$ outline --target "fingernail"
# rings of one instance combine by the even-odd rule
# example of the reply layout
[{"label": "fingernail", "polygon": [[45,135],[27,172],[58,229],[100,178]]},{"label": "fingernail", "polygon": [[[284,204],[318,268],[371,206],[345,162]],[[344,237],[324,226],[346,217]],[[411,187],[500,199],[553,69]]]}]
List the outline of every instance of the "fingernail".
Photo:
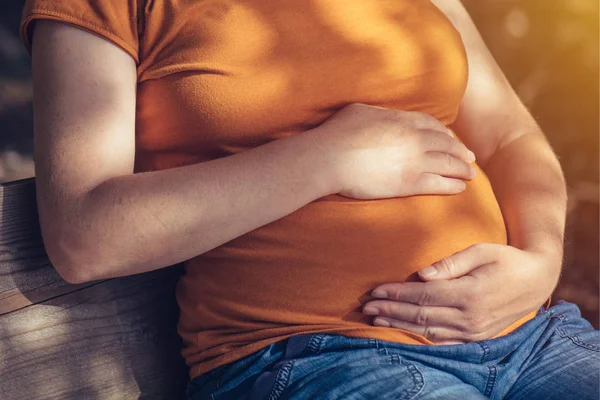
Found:
[{"label": "fingernail", "polygon": [[475,168],[472,166],[470,166],[471,178],[472,176],[472,178],[476,176],[477,172]]},{"label": "fingernail", "polygon": [[436,268],[432,266],[424,268],[420,271],[419,272],[420,275],[425,277],[427,278],[435,276],[438,272]]},{"label": "fingernail", "polygon": [[448,128],[447,129],[448,134],[452,137],[456,137],[455,136],[452,130]]},{"label": "fingernail", "polygon": [[387,292],[382,290],[377,289],[372,292],[372,296],[374,297],[381,298],[387,298],[388,296]]},{"label": "fingernail", "polygon": [[380,310],[374,307],[366,307],[363,309],[363,313],[367,315],[378,315]]},{"label": "fingernail", "polygon": [[468,150],[468,157],[469,161],[474,162],[476,159],[475,155],[472,151]]},{"label": "fingernail", "polygon": [[388,321],[382,319],[378,319],[378,318],[374,320],[373,324],[377,326],[388,327],[392,326],[391,325]]}]

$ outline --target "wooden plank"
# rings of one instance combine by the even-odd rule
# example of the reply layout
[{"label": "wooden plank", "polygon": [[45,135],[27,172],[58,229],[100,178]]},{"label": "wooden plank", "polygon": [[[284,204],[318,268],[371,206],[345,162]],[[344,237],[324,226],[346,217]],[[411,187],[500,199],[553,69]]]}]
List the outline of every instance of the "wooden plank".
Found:
[{"label": "wooden plank", "polygon": [[176,330],[178,310],[175,298],[175,285],[182,271],[181,265],[138,275],[77,285],[64,282],[51,266],[45,254],[39,231],[35,201],[34,181],[29,180],[0,185],[0,310],[4,313],[0,317],[0,398],[9,400],[56,399],[181,399],[188,380],[188,371],[180,354],[181,342]]},{"label": "wooden plank", "polygon": [[35,197],[35,184],[33,178],[0,185],[0,315],[43,301],[50,298],[73,291],[89,285],[89,283],[78,285],[70,285],[62,279],[51,265],[45,253],[39,227]]},{"label": "wooden plank", "polygon": [[179,353],[181,344],[176,332],[177,312],[173,287],[179,275],[174,269],[163,269],[158,272],[108,280],[5,315],[0,318],[0,377],[0,391],[3,399],[18,400],[43,399],[181,399],[187,379],[187,370]]}]

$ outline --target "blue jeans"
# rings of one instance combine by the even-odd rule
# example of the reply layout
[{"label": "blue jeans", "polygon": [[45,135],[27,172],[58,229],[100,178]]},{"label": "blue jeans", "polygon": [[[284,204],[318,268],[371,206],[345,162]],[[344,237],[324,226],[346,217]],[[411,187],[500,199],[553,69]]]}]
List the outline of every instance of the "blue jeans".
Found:
[{"label": "blue jeans", "polygon": [[324,334],[298,335],[271,345],[242,359],[215,369],[192,380],[187,387],[187,400],[209,399],[213,400],[246,399],[254,400],[301,399],[458,399],[537,399],[582,400],[599,398],[600,364],[600,331],[594,330],[590,323],[581,317],[579,309],[574,303],[562,302],[548,309],[540,308],[537,316],[506,336],[494,339],[457,345],[412,345]]}]

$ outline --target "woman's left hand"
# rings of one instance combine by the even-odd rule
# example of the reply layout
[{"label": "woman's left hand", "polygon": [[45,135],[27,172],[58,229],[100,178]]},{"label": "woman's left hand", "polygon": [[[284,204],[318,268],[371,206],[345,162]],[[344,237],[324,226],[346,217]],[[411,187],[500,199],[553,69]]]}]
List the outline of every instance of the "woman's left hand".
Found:
[{"label": "woman's left hand", "polygon": [[363,308],[363,314],[375,316],[374,325],[395,327],[422,335],[434,343],[447,344],[484,340],[494,337],[518,319],[539,308],[551,295],[559,279],[562,256],[552,251],[545,253],[521,250],[507,245],[482,243],[471,246],[418,272],[423,282],[387,283],[373,289],[372,296],[381,299],[368,302]]}]

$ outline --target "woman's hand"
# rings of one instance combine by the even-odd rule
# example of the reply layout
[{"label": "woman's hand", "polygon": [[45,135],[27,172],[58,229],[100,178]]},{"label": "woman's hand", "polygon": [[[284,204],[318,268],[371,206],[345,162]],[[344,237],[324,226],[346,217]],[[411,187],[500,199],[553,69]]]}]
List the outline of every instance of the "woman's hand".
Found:
[{"label": "woman's hand", "polygon": [[409,196],[423,194],[456,194],[462,192],[465,188],[464,180],[471,180],[475,175],[475,170],[469,163],[475,160],[474,154],[466,148],[464,144],[453,138],[452,132],[436,119],[424,113],[400,111],[357,103],[353,103],[343,108],[312,131],[316,136],[319,149],[328,163],[334,193],[358,199],[374,199]]},{"label": "woman's hand", "polygon": [[396,327],[422,335],[431,341],[439,344],[462,343],[489,339],[497,335],[514,322],[528,313],[538,309],[549,297],[557,284],[562,260],[560,256],[522,250],[506,245],[481,243],[474,245],[421,270],[418,274],[427,282],[388,283],[375,288],[372,295],[383,300],[375,300],[364,304],[363,313],[375,316],[374,325]]}]

